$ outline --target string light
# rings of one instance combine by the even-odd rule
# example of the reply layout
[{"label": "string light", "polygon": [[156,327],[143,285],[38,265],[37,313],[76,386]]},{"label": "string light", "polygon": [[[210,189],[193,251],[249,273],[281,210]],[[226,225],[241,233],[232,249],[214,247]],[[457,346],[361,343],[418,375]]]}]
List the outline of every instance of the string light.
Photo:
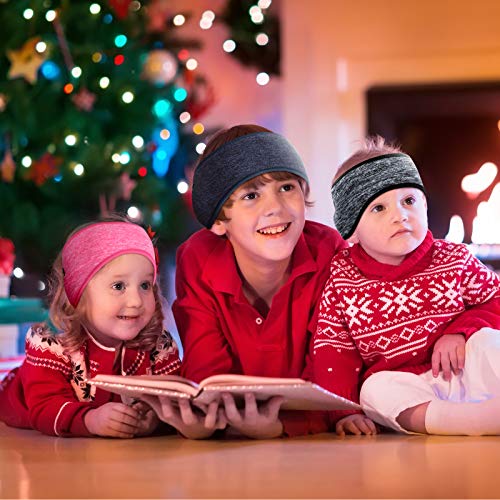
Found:
[{"label": "string light", "polygon": [[131,2],[129,9],[135,12],[139,11],[140,10],[142,6],[140,2],[137,0],[135,0]]},{"label": "string light", "polygon": [[71,73],[74,78],[78,78],[80,77],[82,73],[82,69],[80,67],[76,66],[71,70]]},{"label": "string light", "polygon": [[121,97],[123,102],[127,103],[127,104],[131,103],[134,99],[135,97],[133,93],[129,91],[127,91],[123,93]]},{"label": "string light", "polygon": [[26,168],[29,168],[32,164],[32,158],[29,156],[24,156],[21,161],[22,166]]},{"label": "string light", "polygon": [[73,146],[76,144],[77,140],[76,136],[73,134],[68,134],[65,138],[65,143],[69,146]]},{"label": "string light", "polygon": [[233,40],[229,39],[223,42],[223,50],[228,53],[233,52],[236,48],[236,44]]},{"label": "string light", "polygon": [[188,122],[191,118],[191,116],[189,112],[185,111],[179,115],[179,121],[184,124]]},{"label": "string light", "polygon": [[259,7],[264,10],[270,7],[272,0],[259,0],[258,3],[258,7]]},{"label": "string light", "polygon": [[20,267],[16,267],[13,271],[13,273],[12,273],[16,278],[21,279],[25,276],[24,272]]},{"label": "string light", "polygon": [[145,177],[147,174],[147,168],[143,166],[138,169],[138,175],[141,177]]},{"label": "string light", "polygon": [[162,140],[167,140],[169,139],[171,134],[169,130],[167,129],[162,129],[160,132],[160,136]]},{"label": "string light", "polygon": [[129,153],[127,152],[123,152],[118,156],[120,156],[119,163],[122,163],[120,164],[125,165],[129,163],[131,159],[131,157]]},{"label": "string light", "polygon": [[99,85],[102,89],[106,89],[109,85],[110,83],[110,79],[107,77],[102,77],[99,81]]},{"label": "string light", "polygon": [[48,10],[45,16],[45,17],[48,22],[53,22],[56,18],[56,12],[53,10]]},{"label": "string light", "polygon": [[202,17],[199,24],[202,29],[206,30],[211,28],[214,20],[215,19],[215,15],[213,11],[209,10],[203,12]]},{"label": "string light", "polygon": [[181,180],[177,185],[177,190],[180,194],[184,194],[188,191],[189,187],[188,183],[184,180]]},{"label": "string light", "polygon": [[103,58],[102,54],[98,52],[96,52],[92,54],[92,61],[95,63],[100,63]]},{"label": "string light", "polygon": [[63,90],[66,94],[69,94],[73,92],[74,88],[74,86],[70,83],[64,85]]},{"label": "string light", "polygon": [[32,9],[28,8],[29,9],[25,9],[23,13],[23,17],[27,20],[32,19],[34,14],[34,11]]},{"label": "string light", "polygon": [[260,33],[258,34],[257,34],[255,39],[257,44],[260,46],[266,46],[269,41],[269,37],[264,33]]},{"label": "string light", "polygon": [[181,15],[183,14],[179,14],[173,17],[173,24],[176,26],[182,26],[185,22],[185,16]]},{"label": "string light", "polygon": [[122,64],[124,64],[123,63],[125,59],[123,55],[121,54],[119,54],[114,57],[114,64],[118,66]]},{"label": "string light", "polygon": [[79,163],[74,166],[73,171],[75,175],[79,176],[83,175],[84,171],[84,167],[83,165]]},{"label": "string light", "polygon": [[90,13],[95,15],[99,13],[101,11],[101,7],[99,4],[95,3],[94,3],[90,5],[89,9]]},{"label": "string light", "polygon": [[120,154],[118,153],[114,153],[116,154],[113,154],[111,158],[114,163],[120,163]]},{"label": "string light", "polygon": [[186,68],[189,70],[193,70],[197,68],[198,64],[197,60],[193,58],[191,58],[186,61]]},{"label": "string light", "polygon": [[189,57],[189,51],[186,49],[182,49],[178,52],[178,56],[179,60],[184,61],[188,59]]},{"label": "string light", "polygon": [[181,88],[177,88],[174,92],[174,98],[177,102],[181,102],[185,100],[187,97],[187,92],[184,88],[180,87]]},{"label": "string light", "polygon": [[41,41],[36,44],[35,48],[38,53],[44,53],[47,48],[47,46],[45,42]]},{"label": "string light", "polygon": [[259,85],[264,86],[268,84],[270,80],[270,78],[268,74],[264,72],[260,72],[256,77],[256,80]]},{"label": "string light", "polygon": [[128,41],[126,36],[122,34],[116,36],[114,42],[116,47],[121,48],[125,46],[127,42]]},{"label": "string light", "polygon": [[135,220],[139,219],[141,215],[141,214],[140,210],[136,207],[131,205],[127,211],[127,215],[131,218]]},{"label": "string light", "polygon": [[141,149],[144,145],[144,140],[142,136],[138,135],[137,135],[132,138],[132,142],[133,146],[137,149]]},{"label": "string light", "polygon": [[204,151],[206,147],[206,144],[202,142],[200,143],[198,143],[195,148],[196,152],[201,155]]},{"label": "string light", "polygon": [[193,132],[197,135],[199,135],[203,133],[205,129],[202,123],[197,122],[199,123],[194,124],[193,127]]}]

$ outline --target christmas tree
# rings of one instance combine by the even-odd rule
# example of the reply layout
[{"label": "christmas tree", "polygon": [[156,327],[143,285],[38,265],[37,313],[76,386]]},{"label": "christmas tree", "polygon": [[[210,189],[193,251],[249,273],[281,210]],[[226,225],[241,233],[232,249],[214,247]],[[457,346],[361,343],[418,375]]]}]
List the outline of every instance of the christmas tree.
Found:
[{"label": "christmas tree", "polygon": [[162,1],[101,0],[93,2],[78,0],[4,0],[0,5],[0,193],[0,236],[12,239],[16,247],[17,263],[27,271],[44,276],[71,229],[110,211],[125,211],[158,233],[163,246],[174,246],[184,239],[191,216],[176,184],[184,178],[184,166],[194,162],[198,155],[194,146],[202,141],[203,126],[195,122],[210,105],[211,97],[207,83],[189,58],[189,50],[198,45],[196,41],[176,39],[175,13],[169,12]]}]

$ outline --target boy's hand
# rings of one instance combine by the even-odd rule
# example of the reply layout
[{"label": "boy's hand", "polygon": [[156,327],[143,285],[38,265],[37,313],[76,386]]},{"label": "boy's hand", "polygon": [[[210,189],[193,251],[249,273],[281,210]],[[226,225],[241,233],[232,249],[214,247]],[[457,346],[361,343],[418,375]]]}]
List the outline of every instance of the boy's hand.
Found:
[{"label": "boy's hand", "polygon": [[142,401],[138,401],[131,406],[138,412],[139,418],[137,431],[135,432],[135,436],[147,436],[153,433],[156,429],[160,421],[152,407],[146,403]]},{"label": "boy's hand", "polygon": [[432,374],[436,379],[439,375],[441,369],[443,373],[443,379],[447,381],[451,380],[452,371],[456,375],[458,375],[464,367],[465,361],[465,338],[463,334],[448,334],[443,336],[435,343],[431,360],[432,364]]},{"label": "boy's hand", "polygon": [[218,411],[218,404],[215,400],[206,407],[201,408],[193,407],[188,399],[180,398],[176,401],[176,405],[171,398],[160,396],[158,397],[145,395],[140,398],[147,402],[154,410],[159,418],[176,429],[184,436],[191,439],[202,439],[210,437],[216,430],[225,428],[227,424],[226,418],[223,413]]},{"label": "boy's hand", "polygon": [[95,435],[107,437],[128,438],[133,438],[137,431],[139,426],[139,413],[133,408],[122,403],[109,402],[97,408],[88,411],[84,416],[84,422],[89,432]]},{"label": "boy's hand", "polygon": [[367,435],[373,435],[377,434],[377,430],[376,426],[373,421],[364,415],[360,414],[353,414],[345,417],[338,421],[336,425],[336,432],[339,436],[343,436],[347,433],[358,435],[364,434]]},{"label": "boy's hand", "polygon": [[284,399],[280,396],[276,396],[258,406],[254,393],[245,393],[245,409],[239,410],[236,406],[233,396],[228,393],[223,393],[222,399],[228,424],[247,437],[258,439],[274,438],[283,434],[283,426],[281,422],[278,418],[279,410]]}]

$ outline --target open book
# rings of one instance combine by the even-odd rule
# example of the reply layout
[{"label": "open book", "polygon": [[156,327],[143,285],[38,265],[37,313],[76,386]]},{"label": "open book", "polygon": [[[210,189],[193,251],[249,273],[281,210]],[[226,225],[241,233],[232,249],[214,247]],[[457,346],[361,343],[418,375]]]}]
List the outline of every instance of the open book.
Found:
[{"label": "open book", "polygon": [[91,384],[117,394],[139,398],[143,395],[169,396],[175,398],[187,398],[203,404],[207,404],[214,400],[219,400],[221,393],[226,392],[232,393],[236,400],[241,399],[245,393],[250,392],[255,394],[257,400],[263,401],[275,396],[284,396],[284,401],[281,408],[291,410],[343,410],[360,409],[359,405],[326,390],[314,383],[295,378],[279,378],[261,377],[231,374],[209,376],[198,384],[182,377],[173,375],[139,376],[99,375],[87,381]]}]

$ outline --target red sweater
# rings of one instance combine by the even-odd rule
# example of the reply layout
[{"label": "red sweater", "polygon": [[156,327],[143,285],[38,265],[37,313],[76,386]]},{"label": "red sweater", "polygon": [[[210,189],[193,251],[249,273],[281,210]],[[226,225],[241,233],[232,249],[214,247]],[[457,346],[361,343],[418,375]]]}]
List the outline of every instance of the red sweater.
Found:
[{"label": "red sweater", "polygon": [[[309,377],[306,366],[306,357],[312,336],[316,328],[317,308],[321,292],[328,275],[328,266],[333,255],[346,245],[339,234],[327,226],[307,221],[292,256],[292,271],[287,283],[274,296],[271,307],[266,317],[262,317],[244,296],[233,249],[229,241],[206,230],[199,231],[180,247],[177,253],[176,291],[177,298],[172,307],[184,349],[184,355],[181,371],[184,376],[198,382],[211,375],[229,373],[276,377]],[[318,423],[314,415],[304,412],[283,412],[280,416],[288,435],[326,431],[326,424]]]},{"label": "red sweater", "polygon": [[11,426],[36,429],[46,434],[66,437],[90,435],[84,423],[84,416],[87,411],[111,401],[121,401],[120,397],[86,383],[86,379],[99,374],[114,374],[131,375],[176,373],[180,365],[177,347],[169,334],[165,332],[159,337],[156,348],[151,352],[147,352],[122,348],[120,370],[113,369],[116,349],[103,346],[90,336],[78,352],[66,353],[55,335],[44,333],[40,326],[28,331],[26,339],[26,358],[23,364],[11,372],[0,384],[0,420]]},{"label": "red sweater", "polygon": [[[355,401],[359,401],[359,383],[374,373],[385,370],[404,371],[419,374],[430,369],[434,342],[444,334],[463,333],[467,338],[482,327],[500,328],[500,277],[470,254],[466,246],[434,239],[429,231],[423,243],[398,266],[382,264],[368,256],[359,245],[343,250],[332,260],[329,278],[321,299],[317,330],[315,335],[313,360],[315,381],[327,389]],[[337,419],[346,413],[338,412],[331,417]]]}]

